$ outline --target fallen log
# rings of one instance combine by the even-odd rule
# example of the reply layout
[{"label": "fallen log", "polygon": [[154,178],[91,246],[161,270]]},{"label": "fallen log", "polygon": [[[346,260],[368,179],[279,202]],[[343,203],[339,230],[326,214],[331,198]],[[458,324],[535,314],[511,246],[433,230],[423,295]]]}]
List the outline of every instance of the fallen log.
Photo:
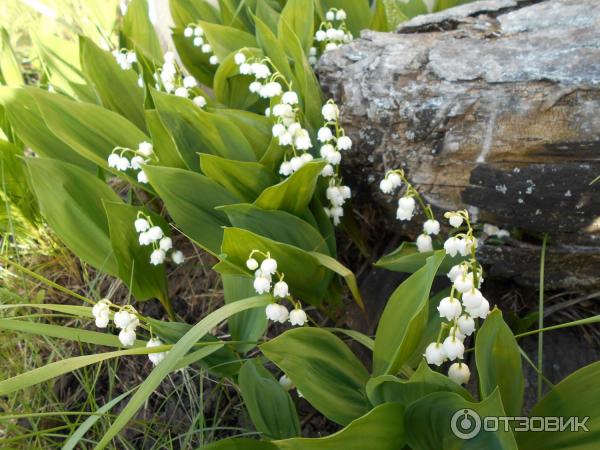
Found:
[{"label": "fallen log", "polygon": [[[492,223],[511,230],[518,239],[510,239],[502,246],[483,245],[480,252],[492,275],[515,278],[520,284],[535,285],[538,279],[541,234],[548,232],[552,240],[547,254],[547,287],[555,288],[600,286],[600,183],[591,183],[600,173],[600,3],[594,0],[550,0],[542,1],[492,0],[472,3],[436,14],[421,16],[401,25],[395,34],[364,31],[359,40],[323,55],[317,69],[324,92],[341,104],[343,125],[356,144],[344,161],[347,180],[358,194],[356,206],[370,209],[374,200],[377,220],[399,230],[402,226],[394,221],[395,200],[378,191],[378,183],[386,170],[401,167],[438,212],[467,207],[482,223]],[[417,230],[405,227],[404,232],[414,236]]]}]

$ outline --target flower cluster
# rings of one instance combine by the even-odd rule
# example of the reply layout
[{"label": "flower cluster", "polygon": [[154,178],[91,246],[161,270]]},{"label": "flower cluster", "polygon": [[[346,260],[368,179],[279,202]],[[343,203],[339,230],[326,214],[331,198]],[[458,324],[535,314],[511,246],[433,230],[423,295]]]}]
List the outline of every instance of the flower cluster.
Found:
[{"label": "flower cluster", "polygon": [[[112,312],[111,308],[116,310],[113,315],[114,324],[120,331],[118,337],[121,344],[126,347],[134,346],[136,339],[136,330],[140,323],[137,311],[132,306],[128,305],[121,307],[112,303],[110,300],[105,298],[97,302],[92,309],[92,314],[95,320],[95,323],[98,328],[105,328],[108,326]],[[167,352],[157,352],[148,354],[149,359],[155,365],[164,359]],[[163,345],[159,338],[151,338],[146,345],[147,349]]]},{"label": "flower cluster", "polygon": [[199,47],[204,54],[212,54],[209,58],[209,63],[212,65],[216,65],[220,62],[217,56],[211,53],[213,52],[211,45],[207,41],[204,31],[200,25],[194,24],[189,24],[184,30],[184,37],[191,39],[194,46]]},{"label": "flower cluster", "polygon": [[163,263],[169,251],[171,251],[171,260],[176,264],[182,264],[185,259],[183,253],[179,250],[174,250],[171,238],[167,236],[159,226],[153,225],[151,217],[145,214],[140,211],[137,218],[134,223],[135,230],[139,233],[139,244],[142,246],[152,245],[153,250],[150,256],[150,263],[153,265],[159,265]]},{"label": "flower cluster", "polygon": [[[301,126],[300,119],[299,96],[292,88],[284,76],[275,69],[268,58],[247,58],[244,52],[240,51],[234,57],[236,63],[239,67],[239,74],[253,76],[254,80],[249,86],[249,90],[263,98],[271,99],[272,107],[268,108],[266,114],[273,117],[275,122],[272,127],[272,136],[277,139],[280,146],[286,149],[284,160],[280,166],[279,173],[284,176],[289,176],[314,158],[308,151],[313,146],[309,132]],[[292,157],[288,160],[288,149],[291,149]]]},{"label": "flower cluster", "polygon": [[327,51],[336,49],[340,46],[353,40],[353,36],[348,30],[345,22],[347,15],[343,9],[336,9],[334,8],[327,11],[325,17],[326,20],[320,24],[319,28],[315,34],[314,38],[317,44],[311,50],[309,57],[309,62],[314,65],[317,60],[317,55]]},{"label": "flower cluster", "polygon": [[[467,210],[454,212],[446,213],[445,217],[449,219],[450,225],[455,228],[461,227],[465,222],[467,229],[466,233],[449,238],[444,246],[447,254],[452,255],[457,253],[456,246],[460,246],[460,250],[468,249],[469,259],[451,268],[447,275],[452,283],[450,295],[442,299],[437,308],[440,316],[448,322],[443,322],[437,341],[428,345],[424,355],[428,363],[439,366],[448,360],[452,361],[462,359],[465,351],[464,340],[474,333],[476,328],[475,319],[485,319],[489,313],[490,306],[488,301],[479,290],[483,281],[481,265],[477,261],[475,256],[476,240],[473,236],[473,231]],[[468,382],[470,371],[467,365],[458,361],[450,366],[448,374],[450,378],[460,384]],[[442,343],[442,335],[449,330]],[[461,244],[456,244],[456,239],[460,240]],[[446,245],[450,241],[452,245]]]},{"label": "flower cluster", "polygon": [[198,86],[198,82],[193,76],[189,75],[184,76],[178,66],[173,52],[168,51],[164,55],[164,65],[154,74],[155,88],[180,97],[189,98],[191,97],[193,101],[197,106],[202,107],[206,106],[206,100],[204,96],[197,94],[194,89]]},{"label": "flower cluster", "polygon": [[115,49],[112,53],[116,61],[122,70],[128,70],[132,69],[134,63],[137,63],[137,57],[135,52],[125,49]]},{"label": "flower cluster", "polygon": [[155,161],[155,157],[152,144],[145,141],[139,144],[137,149],[132,149],[124,147],[115,147],[112,151],[107,160],[109,167],[117,169],[119,171],[125,171],[130,170],[138,171],[137,176],[138,183],[148,183],[148,179],[146,173],[142,170],[142,165]]},{"label": "flower cluster", "polygon": [[392,194],[404,185],[406,186],[404,193],[399,199],[396,214],[396,218],[401,221],[406,221],[411,220],[415,212],[417,200],[421,206],[427,218],[423,225],[423,232],[417,237],[416,244],[419,252],[428,252],[433,250],[433,241],[432,236],[437,236],[440,232],[440,223],[435,219],[430,206],[425,204],[419,193],[408,180],[405,175],[402,169],[388,171],[385,176],[381,181],[379,185],[380,190],[385,194]]},{"label": "flower cluster", "polygon": [[342,152],[349,150],[352,146],[352,140],[348,137],[340,126],[339,121],[339,109],[333,100],[329,100],[322,108],[322,115],[325,121],[323,125],[317,132],[317,140],[322,144],[320,150],[320,156],[329,163],[321,171],[321,176],[330,178],[329,185],[326,191],[326,197],[330,203],[329,207],[324,208],[325,212],[332,220],[334,225],[338,225],[342,216],[344,215],[343,206],[346,201],[351,197],[351,191],[348,186],[343,185],[339,169],[342,157]]},{"label": "flower cluster", "polygon": [[[270,252],[264,253],[258,250],[253,250],[246,261],[246,265],[249,270],[254,271],[254,288],[258,294],[272,293],[276,301],[266,306],[265,312],[268,319],[276,322],[283,323],[289,321],[291,325],[298,326],[304,325],[308,319],[306,313],[301,307],[300,303],[293,298],[290,294],[288,285],[284,280],[285,274],[277,271],[278,265],[276,260],[270,256]],[[290,311],[283,305],[280,302],[286,299],[294,305],[294,309]],[[263,259],[260,265],[254,255],[261,256]],[[273,284],[273,277],[276,277],[277,281]]]}]

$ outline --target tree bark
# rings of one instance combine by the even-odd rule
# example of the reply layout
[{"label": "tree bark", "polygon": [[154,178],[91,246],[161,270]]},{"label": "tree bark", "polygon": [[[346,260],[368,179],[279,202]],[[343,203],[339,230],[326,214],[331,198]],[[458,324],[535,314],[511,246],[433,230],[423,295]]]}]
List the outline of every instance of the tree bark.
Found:
[{"label": "tree bark", "polygon": [[481,258],[491,265],[490,274],[513,278],[526,285],[536,285],[538,277],[541,234],[548,232],[552,238],[547,257],[547,288],[600,286],[600,183],[590,184],[600,173],[600,3],[594,0],[549,0],[543,1],[491,0],[468,4],[439,13],[421,16],[401,25],[396,33],[364,32],[359,40],[322,56],[317,70],[326,94],[341,104],[343,127],[356,144],[343,161],[348,182],[356,188],[358,208],[373,208],[376,220],[399,229],[401,224],[394,222],[395,200],[378,192],[378,184],[386,170],[401,167],[438,213],[467,207],[481,223],[491,223],[510,229],[515,236],[500,246],[482,245]]}]

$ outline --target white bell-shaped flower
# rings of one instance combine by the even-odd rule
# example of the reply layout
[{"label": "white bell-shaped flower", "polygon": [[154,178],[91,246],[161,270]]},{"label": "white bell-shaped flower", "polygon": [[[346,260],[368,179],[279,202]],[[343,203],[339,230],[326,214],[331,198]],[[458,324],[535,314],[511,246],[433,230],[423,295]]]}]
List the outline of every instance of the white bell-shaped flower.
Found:
[{"label": "white bell-shaped flower", "polygon": [[153,265],[159,265],[163,263],[166,257],[166,253],[164,250],[160,249],[154,249],[150,256],[150,263]]},{"label": "white bell-shaped flower", "polygon": [[379,185],[380,190],[385,194],[390,194],[394,191],[394,187],[392,183],[388,178],[383,178],[385,179],[382,179]]},{"label": "white bell-shaped flower", "polygon": [[460,330],[462,334],[466,335],[464,336],[469,336],[474,332],[475,328],[475,322],[473,318],[467,315],[463,314],[458,319],[457,323]]},{"label": "white bell-shaped flower", "polygon": [[336,121],[339,115],[339,110],[336,104],[332,103],[326,103],[322,108],[322,114],[325,120],[328,121]]},{"label": "white bell-shaped flower", "polygon": [[423,230],[426,234],[431,235],[435,235],[439,234],[440,230],[440,224],[437,220],[433,219],[428,219],[430,220],[425,221],[423,225]]},{"label": "white bell-shaped flower", "polygon": [[288,91],[284,93],[283,93],[281,101],[285,104],[293,105],[298,104],[299,100],[297,93],[293,91]]},{"label": "white bell-shaped flower", "polygon": [[184,87],[178,87],[175,91],[175,96],[186,98],[188,98],[189,94],[188,89]]},{"label": "white bell-shaped flower", "polygon": [[148,235],[152,242],[160,240],[163,236],[164,235],[162,229],[158,226],[153,226],[147,231]]},{"label": "white bell-shaped flower", "polygon": [[197,106],[201,108],[205,106],[206,106],[207,102],[204,96],[198,95],[199,96],[195,96],[192,101]]},{"label": "white bell-shaped flower", "polygon": [[250,258],[246,261],[246,265],[248,269],[253,271],[257,269],[259,266],[258,262],[254,258]]},{"label": "white bell-shaped flower", "polygon": [[234,59],[235,63],[238,65],[244,64],[246,60],[246,56],[241,52],[239,52],[235,54]]},{"label": "white bell-shaped flower", "polygon": [[342,136],[338,138],[337,143],[337,148],[340,150],[347,150],[351,148],[352,147],[352,143],[351,139],[347,136]]},{"label": "white bell-shaped flower", "polygon": [[295,386],[293,382],[287,375],[283,374],[279,379],[279,382],[282,387],[287,391],[288,391],[294,388]]},{"label": "white bell-shaped flower", "polygon": [[465,307],[471,309],[476,309],[480,307],[484,297],[478,289],[474,288],[462,294],[462,301]]},{"label": "white bell-shaped flower", "polygon": [[460,328],[456,326],[452,326],[449,330],[449,336],[454,336],[461,341],[464,342],[464,341],[466,337],[460,330]]},{"label": "white bell-shaped flower", "polygon": [[130,162],[127,157],[121,156],[118,161],[116,166],[117,170],[121,171],[125,171],[128,170],[131,166],[130,167]]},{"label": "white bell-shaped flower", "polygon": [[461,226],[463,222],[463,218],[461,215],[457,214],[451,214],[449,218],[449,222],[452,227],[457,228]]},{"label": "white bell-shaped flower", "polygon": [[327,36],[324,30],[318,30],[315,34],[315,40],[319,42],[320,42],[324,41],[327,37]]},{"label": "white bell-shaped flower", "polygon": [[275,303],[271,303],[266,306],[265,311],[266,316],[268,320],[274,321],[278,321],[280,315],[280,311],[279,304]]},{"label": "white bell-shaped flower", "polygon": [[[149,353],[148,356],[149,360],[155,365],[159,364],[166,356],[167,352],[159,352],[155,353]],[[163,342],[157,338],[153,338],[147,341],[146,347],[149,348],[157,347],[163,345]]]},{"label": "white bell-shaped flower", "polygon": [[119,164],[120,160],[120,156],[116,153],[112,153],[108,156],[107,163],[108,161],[108,166],[112,168],[117,168]]},{"label": "white bell-shaped flower", "polygon": [[284,176],[288,176],[292,174],[293,172],[293,170],[290,162],[286,161],[285,161],[280,165],[279,172],[280,174]]},{"label": "white bell-shaped flower", "polygon": [[387,179],[392,183],[393,189],[395,189],[401,186],[402,182],[402,178],[399,174],[395,172],[392,172],[387,175]]},{"label": "white bell-shaped flower", "polygon": [[428,364],[432,364],[438,366],[442,365],[446,360],[447,356],[441,343],[431,342],[427,347],[423,356],[425,357]]},{"label": "white bell-shaped flower", "polygon": [[110,306],[111,302],[107,299],[102,299],[94,305],[92,309],[92,313],[95,319],[95,323],[98,328],[104,328],[108,325],[110,317]]},{"label": "white bell-shaped flower", "polygon": [[136,334],[134,329],[126,328],[121,330],[118,336],[119,341],[120,341],[123,346],[133,346],[135,342],[136,338]]},{"label": "white bell-shaped flower", "polygon": [[480,305],[476,308],[465,308],[466,312],[474,318],[478,318],[485,319],[488,315],[490,310],[490,306],[489,302],[485,299],[483,299]]},{"label": "white bell-shaped flower", "polygon": [[451,362],[457,358],[462,359],[464,354],[465,348],[463,342],[459,339],[454,336],[448,336],[443,343],[443,348],[446,355]]},{"label": "white bell-shaped flower", "polygon": [[288,296],[289,290],[287,283],[281,280],[274,284],[273,293],[274,297],[285,298]]},{"label": "white bell-shaped flower", "polygon": [[448,374],[449,378],[458,384],[467,384],[470,378],[471,373],[469,367],[465,363],[459,362],[458,363],[454,363],[449,367]]},{"label": "white bell-shaped flower", "polygon": [[142,170],[138,172],[137,177],[138,182],[143,184],[147,184],[149,181],[149,180],[146,173]]},{"label": "white bell-shaped flower", "polygon": [[172,261],[176,264],[178,265],[182,264],[185,260],[184,254],[179,250],[175,250],[177,251],[172,252],[171,257]]},{"label": "white bell-shaped flower", "polygon": [[261,270],[263,274],[267,274],[272,275],[276,273],[277,267],[277,262],[275,259],[271,258],[265,258],[261,264]]},{"label": "white bell-shaped flower", "polygon": [[140,170],[145,162],[144,158],[138,155],[135,155],[131,160],[131,168],[135,170]]},{"label": "white bell-shaped flower", "polygon": [[463,273],[462,275],[456,278],[453,284],[455,288],[458,292],[465,293],[472,290],[474,288],[473,275],[472,273]]},{"label": "white bell-shaped flower", "polygon": [[458,254],[459,248],[461,244],[461,240],[458,238],[454,237],[450,237],[445,241],[444,246],[446,253],[452,257],[456,256]]},{"label": "white bell-shaped flower", "polygon": [[303,326],[307,321],[308,320],[305,311],[299,308],[294,308],[289,314],[289,320],[291,325],[296,326]]},{"label": "white bell-shaped flower", "polygon": [[317,138],[320,142],[325,143],[330,141],[333,137],[332,130],[328,127],[324,126],[319,129],[317,134]]},{"label": "white bell-shaped flower", "polygon": [[172,240],[170,237],[164,237],[159,241],[159,245],[160,249],[166,252],[172,249],[173,245]]},{"label": "white bell-shaped flower", "polygon": [[137,232],[140,233],[146,231],[150,228],[150,224],[149,223],[146,219],[142,218],[139,218],[135,220],[134,225]]},{"label": "white bell-shaped flower", "polygon": [[336,17],[335,15],[336,20],[341,21],[342,21],[346,20],[347,16],[345,11],[342,9],[341,9],[336,12]]},{"label": "white bell-shaped flower", "polygon": [[462,307],[460,301],[455,298],[451,297],[444,297],[440,302],[437,308],[440,314],[440,316],[446,318],[449,322],[457,318],[461,315],[462,311]]},{"label": "white bell-shaped flower", "polygon": [[450,270],[447,275],[451,282],[454,282],[457,277],[462,275],[465,273],[465,269],[462,265],[458,264],[459,265],[454,265]]},{"label": "white bell-shaped flower", "polygon": [[417,248],[419,252],[423,253],[424,252],[428,252],[433,251],[433,248],[432,239],[429,235],[425,234],[420,234],[422,235],[419,235],[416,241]]},{"label": "white bell-shaped flower", "polygon": [[271,288],[271,280],[268,278],[264,276],[259,276],[257,277],[256,277],[253,284],[254,288],[258,294],[263,294],[269,292]]},{"label": "white bell-shaped flower", "polygon": [[330,177],[334,175],[334,168],[331,164],[327,164],[322,170],[321,172],[321,176],[326,177]]}]

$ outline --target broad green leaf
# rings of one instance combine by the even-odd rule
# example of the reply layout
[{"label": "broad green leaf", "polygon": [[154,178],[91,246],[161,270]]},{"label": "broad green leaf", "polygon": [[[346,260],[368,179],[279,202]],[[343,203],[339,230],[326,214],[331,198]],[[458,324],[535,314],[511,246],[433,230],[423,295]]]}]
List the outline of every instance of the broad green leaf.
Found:
[{"label": "broad green leaf", "polygon": [[355,38],[360,36],[360,31],[369,27],[372,15],[368,0],[323,0],[320,2],[324,13],[331,8],[342,9],[347,13],[346,25]]},{"label": "broad green leaf", "polygon": [[[243,344],[238,344],[236,347],[239,352],[246,352],[256,347],[253,342],[257,341],[264,333],[268,325],[264,308],[260,307],[242,312],[228,319],[228,329],[233,340],[239,341],[250,342]],[[224,296],[226,304],[242,300],[255,294],[255,290],[253,287],[253,279],[246,276],[232,275],[223,274],[222,279]]]},{"label": "broad green leaf", "polygon": [[96,168],[95,164],[82,156],[52,133],[46,124],[35,100],[27,89],[0,88],[0,102],[4,105],[7,117],[12,127],[19,138],[25,145],[33,150],[40,156],[50,158],[77,165],[91,172],[95,172]]},{"label": "broad green leaf", "polygon": [[194,172],[180,169],[154,166],[146,166],[145,170],[150,182],[165,204],[177,227],[206,250],[215,255],[219,255],[223,238],[223,226],[228,226],[229,222],[225,213],[216,210],[215,207],[230,204],[240,203],[240,199],[235,196],[215,182],[204,176]]},{"label": "broad green leaf", "polygon": [[46,304],[33,304],[0,304],[0,310],[14,309],[25,308],[38,309],[54,311],[79,317],[83,317],[92,318],[91,307],[70,305]]},{"label": "broad green leaf", "polygon": [[272,138],[272,124],[269,118],[259,114],[235,109],[218,109],[215,112],[226,117],[235,123],[247,139],[251,146],[255,154],[257,159],[261,159],[269,146]]},{"label": "broad green leaf", "polygon": [[47,126],[56,136],[83,156],[100,166],[108,170],[107,159],[114,148],[118,146],[136,149],[141,141],[150,141],[148,137],[129,121],[120,115],[96,105],[69,100],[63,96],[56,94],[51,94],[38,89],[28,89],[34,98]]},{"label": "broad green leaf", "polygon": [[108,223],[102,201],[120,202],[119,197],[102,181],[76,166],[52,159],[36,158],[27,158],[26,162],[31,176],[31,182],[43,215],[52,229],[67,246],[81,259],[96,268],[114,276],[118,276],[118,269],[110,241]]},{"label": "broad green leaf", "polygon": [[[271,30],[263,21],[256,17],[255,16],[256,32],[256,42],[258,43],[258,47],[262,49],[265,55],[270,58],[271,62],[275,67],[285,78],[289,82],[296,84],[296,80],[289,63],[288,58],[282,46],[275,35]],[[257,47],[256,43],[253,47]]]},{"label": "broad green leaf", "polygon": [[477,332],[475,346],[475,355],[481,395],[485,397],[491,394],[495,389],[499,390],[505,410],[511,416],[520,416],[523,403],[524,385],[524,379],[522,369],[522,363],[518,345],[510,329],[503,320],[501,311],[495,308],[484,321],[481,329]]},{"label": "broad green leaf", "polygon": [[211,65],[209,61],[211,54],[202,52],[200,48],[193,45],[193,38],[184,37],[182,28],[178,28],[173,31],[172,37],[179,56],[184,66],[190,74],[194,76],[199,82],[208,87],[213,87],[213,78],[219,66]]},{"label": "broad green leaf", "polygon": [[233,274],[246,274],[251,277],[251,273],[246,267],[246,261],[251,251],[257,249],[266,253],[268,251],[278,263],[278,269],[285,274],[285,280],[289,284],[291,293],[304,301],[313,304],[318,304],[324,295],[331,278],[331,273],[323,267],[313,255],[297,247],[272,240],[243,229],[232,227],[224,229],[221,262],[214,268],[220,273],[231,273],[227,270],[231,267],[238,269]]},{"label": "broad green leaf", "polygon": [[[578,423],[584,423],[589,431],[585,432],[582,428],[570,427],[560,432],[548,430],[543,432],[522,432],[516,433],[519,449],[526,450],[561,450],[565,449],[592,450],[597,449],[600,438],[600,385],[598,381],[600,374],[600,362],[596,362],[580,369],[568,376],[552,389],[530,412],[530,417],[562,417],[565,423],[571,418],[578,418]],[[584,421],[585,417],[589,417],[588,421]]]},{"label": "broad green leaf", "polygon": [[24,82],[20,67],[15,54],[11,46],[9,33],[4,27],[0,27],[0,83],[10,86],[20,86],[24,84]]},{"label": "broad green leaf", "polygon": [[285,5],[281,13],[279,24],[278,35],[281,40],[282,32],[281,28],[283,20],[289,25],[300,42],[305,54],[308,54],[314,39],[314,2],[302,0],[288,0]]},{"label": "broad green leaf", "polygon": [[314,129],[322,126],[323,120],[321,113],[321,109],[323,101],[322,92],[315,75],[314,70],[310,65],[307,59],[306,52],[304,51],[298,38],[286,21],[282,19],[279,24],[279,41],[287,54],[294,63],[293,69],[297,82],[292,88],[299,93],[304,113],[307,120]]},{"label": "broad green leaf", "polygon": [[97,450],[104,449],[135,415],[164,379],[177,365],[195,343],[216,326],[233,315],[242,311],[261,306],[266,306],[272,299],[268,296],[259,296],[225,305],[202,319],[187,332],[169,351],[161,363],[157,365],[145,379],[129,402],[106,432],[95,448]]},{"label": "broad green leaf", "polygon": [[257,17],[261,20],[275,33],[277,32],[278,25],[280,17],[280,13],[271,6],[269,4],[267,1],[258,1],[255,13]]},{"label": "broad green leaf", "polygon": [[[0,330],[8,330],[43,336],[68,340],[80,343],[85,343],[118,348],[123,347],[119,340],[117,335],[110,334],[105,331],[91,331],[79,328],[56,325],[30,321],[11,319],[0,319]],[[137,340],[133,347],[141,347],[145,346],[145,341]]]},{"label": "broad green leaf", "polygon": [[127,11],[123,19],[122,30],[128,42],[128,47],[131,49],[135,48],[139,50],[148,58],[157,65],[163,62],[163,54],[162,49],[154,28],[150,20],[147,0],[132,0],[127,7]]},{"label": "broad green leaf", "polygon": [[403,449],[406,441],[403,419],[404,411],[402,406],[394,403],[380,405],[368,412],[363,416],[354,420],[341,430],[331,435],[320,438],[297,438],[275,441],[277,447],[283,450],[335,450],[346,449],[393,450]]},{"label": "broad green leaf", "polygon": [[144,102],[144,90],[138,87],[137,83],[138,77],[134,70],[121,70],[112,54],[101,49],[87,37],[80,36],[79,46],[80,50],[81,64],[85,75],[96,92],[102,103],[105,107],[122,115],[138,127],[141,131],[146,131],[143,106]]},{"label": "broad green leaf", "polygon": [[[275,210],[265,210],[249,204],[237,204],[218,208],[226,213],[233,227],[241,228],[270,239],[298,247],[309,252],[321,252],[314,255],[318,260],[321,253],[329,254],[329,250],[324,239],[315,228],[303,220],[287,212]],[[332,270],[332,267],[327,267]]]},{"label": "broad green leaf", "polygon": [[326,163],[323,161],[314,161],[307,164],[288,178],[281,182],[264,190],[253,204],[264,209],[278,209],[299,216],[303,216],[314,194],[317,181],[321,171]]},{"label": "broad green leaf", "polygon": [[409,0],[405,2],[401,1],[395,1],[397,6],[406,17],[410,19],[419,15],[426,14],[430,12],[429,8],[425,0]]},{"label": "broad green leaf", "polygon": [[[236,52],[232,52],[221,61],[214,75],[213,86],[216,100],[229,108],[244,110],[248,110],[258,103],[265,106],[267,102],[259,102],[260,98],[255,94],[250,92],[249,85],[254,81],[254,77],[240,74],[238,66],[235,61]],[[246,49],[244,53],[247,58],[257,57],[261,56],[261,52],[256,49]],[[266,106],[262,107],[252,108],[258,112],[263,112]]]},{"label": "broad green leaf", "polygon": [[251,11],[255,9],[254,4],[257,0],[246,0],[242,1],[238,0],[217,0],[221,14],[222,23],[229,26],[234,27],[240,30],[249,32],[253,34],[254,30],[254,25],[248,14],[249,10]]},{"label": "broad green leaf", "polygon": [[0,198],[5,202],[10,202],[4,206],[9,209],[14,213],[15,208],[24,219],[27,219],[34,227],[39,217],[39,212],[35,197],[27,182],[27,174],[25,165],[22,159],[23,154],[23,150],[12,144],[6,141],[0,140]]},{"label": "broad green leaf", "polygon": [[297,413],[293,402],[289,394],[281,385],[262,365],[259,359],[255,358],[247,361],[242,367],[239,374],[238,380],[242,397],[251,419],[257,430],[266,437],[273,439],[283,439],[298,436],[300,432],[300,426]]},{"label": "broad green leaf", "polygon": [[373,351],[374,347],[374,340],[368,336],[360,332],[353,330],[349,329],[337,328],[325,328],[328,330],[336,333],[343,334],[359,343],[368,349]]},{"label": "broad green leaf", "polygon": [[200,156],[200,165],[202,172],[209,178],[218,183],[236,196],[246,201],[251,202],[255,200],[260,195],[262,191],[278,182],[278,178],[260,164],[256,162],[248,162],[236,161],[212,155],[204,154]]},{"label": "broad green leaf", "polygon": [[171,167],[185,169],[189,169],[177,148],[176,144],[161,120],[157,111],[153,109],[145,110],[145,118],[152,140],[154,152],[161,165]]},{"label": "broad green leaf", "polygon": [[428,301],[432,283],[445,255],[444,251],[436,251],[427,261],[426,265],[413,274],[396,289],[390,298],[383,312],[377,329],[373,357],[373,375],[396,374],[411,355],[418,344],[427,325],[428,313]]},{"label": "broad green leaf", "polygon": [[371,30],[383,32],[392,31],[393,27],[390,27],[387,17],[385,3],[384,5],[384,0],[375,0],[374,5],[375,9],[369,27]]},{"label": "broad green leaf", "polygon": [[177,28],[184,28],[190,24],[196,23],[201,20],[216,23],[220,22],[219,12],[211,2],[204,0],[169,0],[170,11]]},{"label": "broad green leaf", "polygon": [[318,328],[304,327],[289,330],[275,338],[261,345],[260,348],[264,355],[284,371],[302,393],[306,400],[328,418],[340,424],[345,425],[365,414],[368,410],[365,388],[369,376],[367,371],[360,361],[344,343],[332,333]]},{"label": "broad green leaf", "polygon": [[86,84],[85,77],[81,71],[78,46],[77,42],[61,38],[49,33],[32,36],[34,44],[40,59],[44,73],[48,78],[49,85],[56,91],[64,93],[71,97],[84,101],[96,103],[98,100],[96,95],[92,88]]},{"label": "broad green leaf", "polygon": [[406,408],[414,402],[422,398],[431,393],[440,391],[456,393],[468,401],[473,401],[472,396],[462,387],[445,375],[432,371],[424,360],[422,361],[415,373],[407,380],[402,380],[392,375],[383,375],[370,379],[366,387],[367,396],[373,405],[378,405],[390,402],[400,403]]},{"label": "broad green leaf", "polygon": [[[391,271],[400,272],[414,273],[425,265],[426,261],[435,252],[418,252],[415,242],[402,242],[402,244],[395,250],[379,259],[375,264],[376,267],[381,267]],[[438,269],[438,275],[446,274],[453,266],[462,262],[466,258],[459,256],[451,257],[448,255]]]},{"label": "broad green leaf", "polygon": [[354,273],[334,258],[322,253],[314,252],[309,253],[318,260],[320,264],[337,274],[343,277],[353,297],[360,308],[364,311],[364,305]]},{"label": "broad green leaf", "polygon": [[152,246],[140,246],[139,241],[139,236],[133,224],[138,217],[138,212],[142,212],[146,215],[150,215],[154,225],[158,225],[166,232],[169,228],[165,221],[155,214],[150,214],[142,207],[131,206],[121,202],[104,201],[104,206],[108,220],[110,238],[114,256],[117,262],[119,277],[129,288],[134,297],[139,301],[157,298],[169,309],[165,269],[163,264],[155,265],[150,264],[150,255],[153,250]]},{"label": "broad green leaf", "polygon": [[200,24],[204,30],[208,42],[211,46],[214,53],[220,61],[224,61],[229,54],[244,48],[256,48],[257,44],[253,35],[239,29],[229,26],[201,21]]},{"label": "broad green leaf", "polygon": [[198,167],[198,153],[206,153],[241,161],[256,161],[256,157],[249,143],[237,126],[227,118],[217,114],[207,112],[196,106],[191,100],[159,92],[151,89],[153,99],[164,126],[169,131],[175,142],[180,153],[190,168]]},{"label": "broad green leaf", "polygon": [[[475,430],[476,416],[480,418],[480,427],[486,417],[506,416],[498,390],[494,392],[480,403],[471,403],[456,393],[444,392],[438,392],[430,394],[411,404],[405,411],[405,427],[409,448],[423,450],[457,449],[466,450],[518,450],[512,431],[505,431],[501,422],[498,432],[490,432],[482,430],[470,439],[462,439],[456,436],[451,427],[453,415],[455,417],[456,428],[459,432],[468,433]],[[461,410],[472,410],[471,416],[462,415]],[[460,426],[464,420],[469,426]]]}]

